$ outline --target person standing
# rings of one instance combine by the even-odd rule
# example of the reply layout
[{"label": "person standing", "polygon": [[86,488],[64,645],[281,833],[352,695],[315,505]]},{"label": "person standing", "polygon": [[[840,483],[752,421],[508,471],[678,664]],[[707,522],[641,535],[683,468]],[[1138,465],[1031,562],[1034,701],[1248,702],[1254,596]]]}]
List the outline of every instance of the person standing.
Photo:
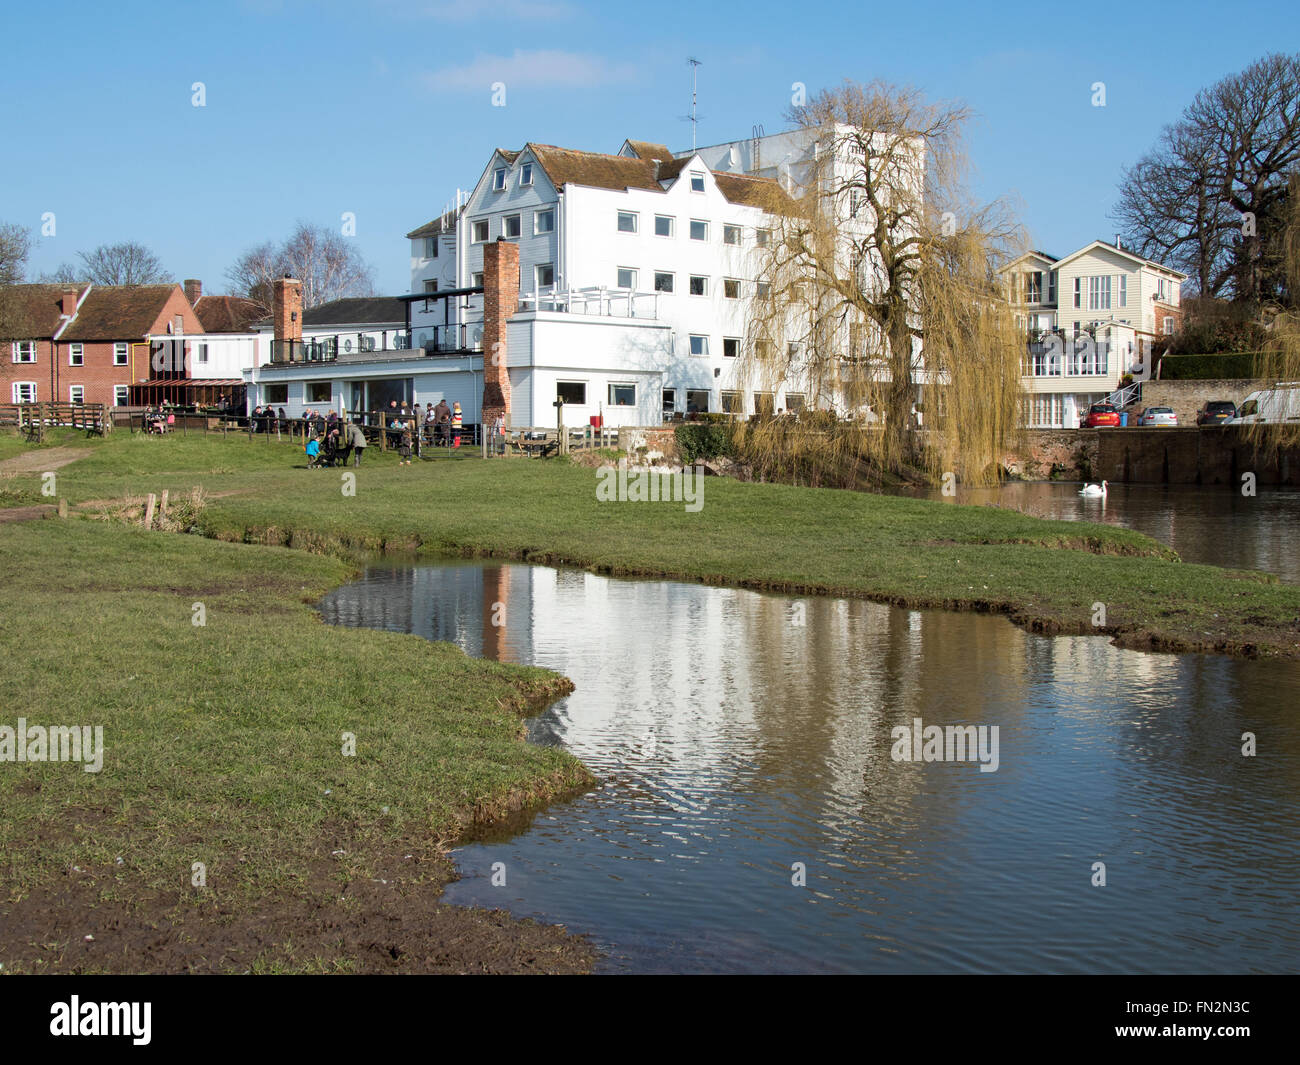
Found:
[{"label": "person standing", "polygon": [[433,410],[437,445],[446,446],[451,413],[444,396]]},{"label": "person standing", "polygon": [[452,448],[459,448],[461,443],[461,431],[463,424],[462,408],[458,401],[453,404],[451,418],[451,427],[453,440]]},{"label": "person standing", "polygon": [[408,421],[403,423],[402,433],[400,438],[399,457],[399,465],[404,465],[408,466],[411,464],[412,446],[412,432],[411,423]]},{"label": "person standing", "polygon": [[367,445],[366,437],[360,426],[353,421],[347,425],[347,441],[353,452],[353,466],[360,467],[364,451]]},{"label": "person standing", "polygon": [[413,408],[414,430],[414,452],[416,457],[421,457],[421,445],[424,432],[425,420],[425,413],[421,405],[417,401]]}]

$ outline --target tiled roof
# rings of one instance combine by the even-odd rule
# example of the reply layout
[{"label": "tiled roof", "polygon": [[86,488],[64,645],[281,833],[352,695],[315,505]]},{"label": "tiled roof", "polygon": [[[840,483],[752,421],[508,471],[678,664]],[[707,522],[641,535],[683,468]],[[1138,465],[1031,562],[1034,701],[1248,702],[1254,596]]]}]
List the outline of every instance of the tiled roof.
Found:
[{"label": "tiled roof", "polygon": [[113,286],[94,286],[79,307],[77,318],[63,335],[65,340],[111,340],[146,336],[154,327],[169,297],[179,289],[174,283],[169,285]]},{"label": "tiled roof", "polygon": [[302,315],[303,325],[316,327],[335,324],[371,324],[404,323],[406,316],[405,304],[401,300],[391,297],[361,297],[340,299],[305,310]]},{"label": "tiled roof", "polygon": [[714,171],[713,177],[720,191],[729,202],[747,205],[772,210],[783,208],[793,202],[778,182],[772,179]]},{"label": "tiled roof", "polygon": [[656,159],[666,161],[673,159],[673,153],[664,145],[651,142],[628,139],[627,143],[640,159]]},{"label": "tiled roof", "polygon": [[449,211],[418,228],[406,234],[407,239],[416,239],[454,232],[460,215],[464,210],[464,205],[458,209]]},{"label": "tiled roof", "polygon": [[5,313],[10,320],[11,328],[4,329],[6,333],[14,334],[4,339],[34,339],[51,338],[58,328],[61,311],[60,297],[66,292],[75,290],[79,293],[84,290],[84,285],[55,284],[27,284],[8,286],[2,294]]},{"label": "tiled roof", "polygon": [[194,311],[206,333],[233,333],[248,332],[253,323],[266,317],[266,309],[259,303],[253,300],[234,296],[202,296],[194,306]]}]

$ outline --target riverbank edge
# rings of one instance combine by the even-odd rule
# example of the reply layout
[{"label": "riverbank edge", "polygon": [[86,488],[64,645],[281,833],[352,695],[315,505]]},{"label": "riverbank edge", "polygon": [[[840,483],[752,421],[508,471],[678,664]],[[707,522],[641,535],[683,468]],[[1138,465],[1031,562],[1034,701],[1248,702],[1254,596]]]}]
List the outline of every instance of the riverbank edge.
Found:
[{"label": "riverbank edge", "polygon": [[[469,542],[431,544],[417,537],[354,539],[299,526],[237,524],[234,528],[215,528],[199,523],[197,534],[228,542],[277,546],[346,558],[395,555],[484,559],[581,569],[609,577],[669,580],[793,596],[811,595],[859,599],[904,609],[933,610],[1001,616],[1024,631],[1041,636],[1107,636],[1117,648],[1154,653],[1199,653],[1251,659],[1262,658],[1300,659],[1300,645],[1262,639],[1201,639],[1142,626],[1096,625],[1081,620],[979,598],[891,595],[842,585],[760,578],[734,578],[721,575],[701,576],[670,568],[645,565],[608,565],[589,558],[544,548],[501,550]],[[1263,583],[1279,583],[1272,575],[1246,571],[1232,571]],[[1095,550],[1089,553],[1122,556],[1126,551]],[[1077,549],[1090,549],[1085,539]]]}]

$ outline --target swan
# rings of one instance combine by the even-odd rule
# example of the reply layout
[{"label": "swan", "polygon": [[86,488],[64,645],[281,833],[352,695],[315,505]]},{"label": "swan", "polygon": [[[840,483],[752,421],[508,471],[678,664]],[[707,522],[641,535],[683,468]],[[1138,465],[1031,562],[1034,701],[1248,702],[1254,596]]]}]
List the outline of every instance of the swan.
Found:
[{"label": "swan", "polygon": [[1108,493],[1108,482],[1104,480],[1100,485],[1094,484],[1087,484],[1080,490],[1079,494],[1086,497],[1106,497]]}]

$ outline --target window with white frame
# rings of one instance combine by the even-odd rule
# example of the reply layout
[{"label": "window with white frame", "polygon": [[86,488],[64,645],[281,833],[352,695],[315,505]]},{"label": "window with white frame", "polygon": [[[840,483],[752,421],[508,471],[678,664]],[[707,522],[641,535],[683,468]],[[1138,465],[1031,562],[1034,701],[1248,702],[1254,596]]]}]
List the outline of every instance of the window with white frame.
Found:
[{"label": "window with white frame", "polygon": [[743,393],[738,391],[723,391],[720,393],[721,405],[721,410],[726,413],[731,413],[736,414],[743,413],[744,406],[743,401]]},{"label": "window with white frame", "polygon": [[707,296],[708,292],[708,277],[700,275],[690,275],[689,280],[689,294],[695,296]]},{"label": "window with white frame", "polygon": [[674,229],[675,219],[671,216],[655,215],[655,235],[663,237],[672,237],[674,234]]},{"label": "window with white frame", "polygon": [[12,403],[37,403],[37,386],[35,382],[13,382],[12,387]]},{"label": "window with white frame", "polygon": [[84,404],[84,385],[69,385],[69,402],[73,404]]},{"label": "window with white frame", "polygon": [[1159,300],[1163,301],[1167,301],[1168,296],[1167,281],[1163,278],[1159,278],[1157,281],[1157,295]]},{"label": "window with white frame", "polygon": [[507,215],[503,217],[503,235],[508,239],[518,239],[521,235],[521,217],[518,213],[511,215]]},{"label": "window with white frame", "polygon": [[1025,284],[1025,302],[1032,304],[1040,303],[1042,294],[1042,272],[1038,271],[1026,272],[1024,276]]},{"label": "window with white frame", "polygon": [[14,341],[12,345],[12,362],[17,363],[36,363],[36,341],[30,340],[28,341]]},{"label": "window with white frame", "polygon": [[548,234],[554,232],[555,224],[555,214],[554,209],[534,211],[534,235]]},{"label": "window with white frame", "polygon": [[550,263],[536,265],[534,269],[536,289],[539,291],[546,288],[552,288],[555,283],[554,265]]},{"label": "window with white frame", "polygon": [[654,288],[656,292],[672,293],[674,290],[674,274],[671,272],[664,272],[660,271],[655,273],[654,278]]},{"label": "window with white frame", "polygon": [[686,394],[686,407],[687,413],[707,413],[710,409],[710,392],[706,389],[687,389]]},{"label": "window with white frame", "polygon": [[556,398],[566,404],[579,405],[586,405],[586,382],[557,381],[556,392]]},{"label": "window with white frame", "polygon": [[1162,330],[1164,334],[1171,334],[1174,332],[1175,320],[1172,316],[1165,316],[1163,319],[1163,323]]},{"label": "window with white frame", "polygon": [[617,231],[625,233],[636,233],[638,230],[638,216],[636,212],[619,211],[617,215]]},{"label": "window with white frame", "polygon": [[1101,275],[1088,277],[1088,293],[1089,297],[1088,310],[1109,310],[1111,306],[1111,275]]},{"label": "window with white frame", "polygon": [[494,172],[492,191],[503,191],[506,186],[506,168],[497,168]]},{"label": "window with white frame", "polygon": [[705,192],[705,180],[703,172],[693,171],[690,174],[690,186],[692,192],[702,193]]},{"label": "window with white frame", "polygon": [[786,393],[786,410],[792,414],[802,412],[806,406],[806,396],[802,393]]},{"label": "window with white frame", "polygon": [[1055,270],[1048,273],[1048,303],[1055,304],[1057,300],[1057,296],[1056,292],[1057,286],[1057,274]]},{"label": "window with white frame", "polygon": [[755,236],[756,244],[760,247],[766,246],[769,242],[771,237],[771,229],[760,228],[755,230]]},{"label": "window with white frame", "polygon": [[471,286],[480,288],[484,286],[484,273],[480,271],[471,274]]},{"label": "window with white frame", "polygon": [[739,299],[741,282],[737,279],[729,278],[724,278],[724,298],[734,300]]},{"label": "window with white frame", "polygon": [[740,355],[741,338],[732,337],[724,337],[723,342],[723,357],[736,358]]},{"label": "window with white frame", "polygon": [[1127,308],[1127,275],[1119,274],[1118,297],[1118,306],[1122,308]]},{"label": "window with white frame", "polygon": [[437,279],[426,279],[424,282],[424,292],[427,294],[433,294],[438,292],[439,288],[439,283]]},{"label": "window with white frame", "polygon": [[621,267],[617,269],[617,287],[621,289],[635,290],[637,286],[637,269]]},{"label": "window with white frame", "polygon": [[426,237],[424,243],[424,258],[433,258],[438,257],[438,240],[436,236]]},{"label": "window with white frame", "polygon": [[636,406],[636,385],[627,383],[609,383],[608,388],[608,405],[613,406]]},{"label": "window with white frame", "polygon": [[128,362],[128,344],[125,342],[114,342],[113,361],[114,366],[126,366]]},{"label": "window with white frame", "polygon": [[484,243],[488,241],[489,237],[489,220],[484,219],[475,221],[472,228],[472,243]]},{"label": "window with white frame", "polygon": [[84,366],[84,344],[79,342],[70,343],[69,350],[69,365],[76,367]]},{"label": "window with white frame", "polygon": [[693,356],[707,356],[709,353],[708,335],[689,335],[689,342],[690,354]]},{"label": "window with white frame", "polygon": [[703,220],[696,220],[692,219],[690,223],[690,239],[697,241],[708,241],[708,222]]},{"label": "window with white frame", "polygon": [[129,387],[125,385],[114,385],[114,402],[115,406],[123,406],[127,405],[129,397]]},{"label": "window with white frame", "polygon": [[770,283],[763,281],[759,281],[755,283],[755,297],[761,300],[769,298],[770,294]]},{"label": "window with white frame", "polygon": [[530,162],[521,164],[519,183],[522,188],[533,185],[533,164]]},{"label": "window with white frame", "polygon": [[1082,277],[1075,277],[1073,281],[1073,307],[1082,309]]},{"label": "window with white frame", "polygon": [[726,224],[723,227],[723,243],[727,245],[737,246],[741,244],[742,236],[742,227],[738,225]]}]

